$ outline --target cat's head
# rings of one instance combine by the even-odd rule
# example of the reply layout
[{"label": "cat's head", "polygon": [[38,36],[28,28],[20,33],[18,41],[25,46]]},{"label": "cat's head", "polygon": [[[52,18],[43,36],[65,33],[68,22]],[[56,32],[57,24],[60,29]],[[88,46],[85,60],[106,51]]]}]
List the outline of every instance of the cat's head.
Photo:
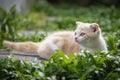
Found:
[{"label": "cat's head", "polygon": [[94,23],[86,23],[80,22],[76,22],[77,27],[75,31],[75,41],[79,43],[84,43],[89,41],[87,40],[94,40],[94,39],[99,37],[101,33],[100,29],[98,24]]}]

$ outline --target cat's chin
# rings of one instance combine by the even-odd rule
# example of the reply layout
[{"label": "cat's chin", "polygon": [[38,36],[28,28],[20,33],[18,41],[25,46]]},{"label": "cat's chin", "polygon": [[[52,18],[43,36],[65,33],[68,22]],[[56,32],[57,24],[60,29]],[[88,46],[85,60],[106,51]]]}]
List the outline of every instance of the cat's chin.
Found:
[{"label": "cat's chin", "polygon": [[76,43],[81,44],[83,42],[76,41]]},{"label": "cat's chin", "polygon": [[78,43],[78,40],[75,40],[76,43]]},{"label": "cat's chin", "polygon": [[75,39],[75,42],[80,43],[82,43],[82,41],[77,39]]},{"label": "cat's chin", "polygon": [[81,44],[85,42],[82,40],[75,40],[75,42],[77,42],[79,44]]},{"label": "cat's chin", "polygon": [[77,40],[74,41],[79,44],[79,41]]}]

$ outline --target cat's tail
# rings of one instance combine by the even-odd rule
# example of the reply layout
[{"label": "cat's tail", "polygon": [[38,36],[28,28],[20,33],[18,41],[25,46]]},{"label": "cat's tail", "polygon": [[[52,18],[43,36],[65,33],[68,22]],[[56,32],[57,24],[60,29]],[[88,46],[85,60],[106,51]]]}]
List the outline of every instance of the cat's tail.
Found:
[{"label": "cat's tail", "polygon": [[33,42],[12,42],[4,40],[3,43],[3,45],[7,47],[16,51],[30,53],[37,53],[38,48],[38,44]]}]

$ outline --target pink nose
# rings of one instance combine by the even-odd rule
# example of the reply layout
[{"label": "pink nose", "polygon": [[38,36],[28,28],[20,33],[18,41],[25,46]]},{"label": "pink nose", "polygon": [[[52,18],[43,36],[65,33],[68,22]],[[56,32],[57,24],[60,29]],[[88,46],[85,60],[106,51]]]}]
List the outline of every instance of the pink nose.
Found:
[{"label": "pink nose", "polygon": [[77,39],[79,38],[75,37],[75,41],[77,41]]}]

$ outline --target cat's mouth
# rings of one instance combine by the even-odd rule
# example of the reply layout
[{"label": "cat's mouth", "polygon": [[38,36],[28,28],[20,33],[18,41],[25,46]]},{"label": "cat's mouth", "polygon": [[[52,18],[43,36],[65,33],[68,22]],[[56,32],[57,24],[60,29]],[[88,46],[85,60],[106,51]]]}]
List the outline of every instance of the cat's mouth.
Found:
[{"label": "cat's mouth", "polygon": [[75,38],[75,42],[78,42],[78,38],[76,36]]}]

